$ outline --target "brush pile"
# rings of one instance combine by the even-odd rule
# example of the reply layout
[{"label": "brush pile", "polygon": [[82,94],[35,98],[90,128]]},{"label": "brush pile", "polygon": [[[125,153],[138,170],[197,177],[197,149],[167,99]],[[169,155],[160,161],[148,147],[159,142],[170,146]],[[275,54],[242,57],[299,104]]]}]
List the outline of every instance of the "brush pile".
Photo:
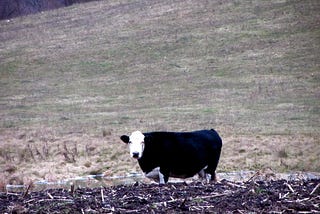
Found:
[{"label": "brush pile", "polygon": [[203,184],[199,182],[185,183],[171,183],[161,186],[154,184],[147,184],[137,183],[130,185],[122,185],[111,187],[73,189],[72,186],[69,190],[61,189],[51,189],[38,192],[32,192],[27,190],[22,193],[0,193],[0,213],[111,213],[181,213],[186,212],[191,213],[210,212],[227,213],[225,212],[240,213],[256,212],[259,213],[316,213],[320,212],[320,179],[304,180],[289,181],[285,180],[267,181],[261,181],[233,182],[225,180],[214,184]]}]

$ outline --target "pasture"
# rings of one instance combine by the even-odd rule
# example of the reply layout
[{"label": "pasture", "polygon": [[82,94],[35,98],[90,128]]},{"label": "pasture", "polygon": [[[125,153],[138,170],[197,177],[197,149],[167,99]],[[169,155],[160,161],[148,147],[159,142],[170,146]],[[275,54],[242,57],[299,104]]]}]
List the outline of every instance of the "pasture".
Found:
[{"label": "pasture", "polygon": [[136,162],[130,158],[127,148],[118,137],[136,130],[147,131],[189,131],[198,129],[213,128],[218,131],[224,142],[218,172],[230,171],[270,169],[278,172],[299,171],[320,171],[320,60],[320,2],[316,0],[296,1],[226,1],[113,0],[87,3],[0,22],[0,182],[5,183],[23,183],[33,180],[54,180],[82,175],[101,173],[108,175],[121,175],[140,170]]}]

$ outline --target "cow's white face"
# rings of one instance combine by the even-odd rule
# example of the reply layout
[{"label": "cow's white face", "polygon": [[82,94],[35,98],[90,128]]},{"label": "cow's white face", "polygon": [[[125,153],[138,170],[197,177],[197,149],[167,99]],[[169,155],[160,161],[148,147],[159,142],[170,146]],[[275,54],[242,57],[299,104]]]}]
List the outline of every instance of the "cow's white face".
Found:
[{"label": "cow's white face", "polygon": [[130,152],[130,156],[137,159],[141,158],[143,153],[145,144],[144,145],[144,140],[145,136],[139,131],[136,131],[132,133],[129,138],[129,142],[128,143]]}]

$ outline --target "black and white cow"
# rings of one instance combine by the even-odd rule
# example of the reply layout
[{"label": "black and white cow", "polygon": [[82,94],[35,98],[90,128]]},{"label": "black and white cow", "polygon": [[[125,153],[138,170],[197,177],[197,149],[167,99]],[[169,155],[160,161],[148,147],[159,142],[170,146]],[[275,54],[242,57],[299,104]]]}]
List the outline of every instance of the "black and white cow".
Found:
[{"label": "black and white cow", "polygon": [[[146,175],[148,177],[159,181],[160,185],[168,182],[169,177],[184,178],[191,177],[198,173],[201,178],[205,178],[210,181],[212,180],[216,180],[216,174],[215,172],[219,161],[222,145],[222,141],[216,130],[210,129],[212,130],[202,130],[190,132],[156,132],[142,133],[138,131],[133,132],[130,136],[124,135],[119,138],[124,142],[129,145],[130,155],[137,160],[142,170]],[[156,178],[154,178],[154,172],[156,172]]]}]

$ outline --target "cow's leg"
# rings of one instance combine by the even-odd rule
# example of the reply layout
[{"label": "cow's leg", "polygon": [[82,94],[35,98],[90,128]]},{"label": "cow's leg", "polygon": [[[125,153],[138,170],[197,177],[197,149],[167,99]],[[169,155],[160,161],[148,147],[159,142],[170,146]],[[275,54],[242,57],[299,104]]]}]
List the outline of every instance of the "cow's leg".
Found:
[{"label": "cow's leg", "polygon": [[213,181],[216,182],[217,180],[216,174],[215,170],[212,169],[211,171],[209,167],[206,171],[207,171],[206,174],[206,179],[208,183]]},{"label": "cow's leg", "polygon": [[211,175],[205,171],[207,168],[207,166],[205,167],[199,172],[198,173],[199,178],[205,182],[209,183],[211,179]]},{"label": "cow's leg", "polygon": [[162,185],[160,184],[165,184],[166,183],[164,177],[164,176],[159,170],[159,184]]},{"label": "cow's leg", "polygon": [[159,177],[160,179],[159,173],[160,173],[159,171],[160,169],[161,168],[157,167],[151,171],[147,173],[145,173],[145,176],[150,179],[154,180],[155,182],[159,182]]},{"label": "cow's leg", "polygon": [[205,172],[211,175],[210,181],[214,181],[215,182],[217,181],[216,172],[215,172],[219,161],[221,150],[222,149],[215,149],[213,153],[212,157],[209,161],[208,167],[205,170]]},{"label": "cow's leg", "polygon": [[159,184],[164,184],[168,182],[169,177],[169,173],[164,170],[160,168],[159,173]]},{"label": "cow's leg", "polygon": [[206,174],[203,168],[198,174],[201,179],[204,179],[206,176]]}]

